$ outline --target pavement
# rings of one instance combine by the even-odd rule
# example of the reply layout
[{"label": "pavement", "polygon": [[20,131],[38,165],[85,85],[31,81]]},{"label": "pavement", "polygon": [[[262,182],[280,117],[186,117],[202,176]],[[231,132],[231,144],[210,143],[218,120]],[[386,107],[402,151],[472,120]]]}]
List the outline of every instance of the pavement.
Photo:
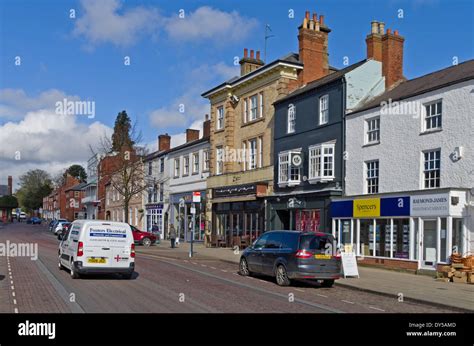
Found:
[{"label": "pavement", "polygon": [[[436,281],[434,276],[420,275],[364,266],[358,266],[360,278],[350,277],[336,281],[337,286],[384,295],[395,298],[400,301],[407,300],[424,303],[428,303],[435,306],[455,308],[461,311],[474,311],[474,284],[456,283],[448,283]],[[214,259],[235,264],[239,264],[240,253],[230,248],[207,248],[201,243],[194,243],[194,259],[210,260]],[[178,248],[171,249],[169,241],[164,240],[160,243],[149,248],[140,248],[139,251],[158,254],[162,256],[179,259],[188,258],[190,243],[181,243]]]}]

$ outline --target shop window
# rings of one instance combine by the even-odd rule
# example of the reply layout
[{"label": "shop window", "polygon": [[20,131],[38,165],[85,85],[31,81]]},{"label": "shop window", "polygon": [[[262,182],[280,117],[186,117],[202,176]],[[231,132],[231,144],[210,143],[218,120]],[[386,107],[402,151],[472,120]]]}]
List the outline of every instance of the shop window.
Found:
[{"label": "shop window", "polygon": [[390,219],[376,219],[375,250],[376,251],[375,256],[384,257],[390,257]]},{"label": "shop window", "polygon": [[296,210],[295,213],[296,230],[300,231],[315,232],[320,232],[320,209],[314,209],[312,210]]},{"label": "shop window", "polygon": [[350,220],[340,220],[340,228],[339,232],[340,242],[341,245],[352,245],[351,238],[351,224]]},{"label": "shop window", "polygon": [[463,220],[459,218],[453,218],[452,221],[452,253],[458,253],[462,254],[463,252],[463,241],[462,232],[463,224]]},{"label": "shop window", "polygon": [[410,232],[409,225],[409,219],[393,219],[393,257],[398,258],[409,259],[409,236]]},{"label": "shop window", "polygon": [[373,220],[371,219],[362,219],[358,222],[360,222],[360,247],[359,252],[361,256],[369,256],[373,255]]},{"label": "shop window", "polygon": [[440,262],[446,262],[447,256],[446,250],[447,242],[447,222],[446,218],[441,218],[440,240],[441,241],[440,246]]}]

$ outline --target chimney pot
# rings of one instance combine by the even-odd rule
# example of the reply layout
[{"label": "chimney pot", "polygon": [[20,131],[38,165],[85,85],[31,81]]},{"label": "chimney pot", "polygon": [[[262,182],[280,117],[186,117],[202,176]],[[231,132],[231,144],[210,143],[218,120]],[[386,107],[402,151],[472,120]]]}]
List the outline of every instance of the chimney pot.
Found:
[{"label": "chimney pot", "polygon": [[307,11],[305,13],[305,18],[308,19],[310,18],[310,13],[311,12]]},{"label": "chimney pot", "polygon": [[379,22],[378,25],[378,30],[379,34],[384,35],[385,33],[385,23],[383,22]]},{"label": "chimney pot", "polygon": [[399,33],[398,30],[395,30],[394,33],[395,36],[398,36]]},{"label": "chimney pot", "polygon": [[379,25],[378,27],[379,23],[376,21],[372,21],[371,24],[371,33],[374,34],[378,34],[379,32]]},{"label": "chimney pot", "polygon": [[250,58],[253,59],[254,57],[254,50],[250,50]]},{"label": "chimney pot", "polygon": [[315,22],[312,20],[310,20],[309,23],[309,28],[310,30],[314,30],[315,28],[315,24],[314,26]]},{"label": "chimney pot", "polygon": [[387,29],[387,34],[390,35],[391,33],[391,29]]},{"label": "chimney pot", "polygon": [[260,60],[260,51],[257,51],[256,54],[256,59],[259,60]]},{"label": "chimney pot", "polygon": [[313,21],[316,22],[318,21],[317,17],[317,13],[313,13]]},{"label": "chimney pot", "polygon": [[244,58],[247,58],[248,56],[248,49],[246,48],[244,48]]},{"label": "chimney pot", "polygon": [[320,15],[319,20],[320,25],[323,26],[324,24],[324,15]]}]

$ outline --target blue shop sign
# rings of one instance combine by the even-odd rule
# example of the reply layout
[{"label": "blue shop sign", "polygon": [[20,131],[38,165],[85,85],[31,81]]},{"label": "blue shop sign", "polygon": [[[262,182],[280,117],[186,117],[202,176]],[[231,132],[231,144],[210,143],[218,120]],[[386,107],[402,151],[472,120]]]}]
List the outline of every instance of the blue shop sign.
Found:
[{"label": "blue shop sign", "polygon": [[410,197],[395,197],[393,198],[381,198],[381,216],[410,216]]},{"label": "blue shop sign", "polygon": [[351,200],[349,201],[333,201],[332,200],[330,210],[332,219],[333,218],[352,217],[353,213],[353,201]]}]

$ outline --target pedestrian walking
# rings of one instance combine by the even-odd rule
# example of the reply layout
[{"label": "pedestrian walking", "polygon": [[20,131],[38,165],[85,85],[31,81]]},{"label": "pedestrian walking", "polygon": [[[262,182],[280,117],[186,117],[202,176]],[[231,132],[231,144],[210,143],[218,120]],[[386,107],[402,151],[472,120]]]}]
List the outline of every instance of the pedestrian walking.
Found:
[{"label": "pedestrian walking", "polygon": [[176,232],[174,228],[174,225],[171,224],[170,226],[170,230],[169,235],[171,242],[171,248],[175,248],[176,234]]}]

